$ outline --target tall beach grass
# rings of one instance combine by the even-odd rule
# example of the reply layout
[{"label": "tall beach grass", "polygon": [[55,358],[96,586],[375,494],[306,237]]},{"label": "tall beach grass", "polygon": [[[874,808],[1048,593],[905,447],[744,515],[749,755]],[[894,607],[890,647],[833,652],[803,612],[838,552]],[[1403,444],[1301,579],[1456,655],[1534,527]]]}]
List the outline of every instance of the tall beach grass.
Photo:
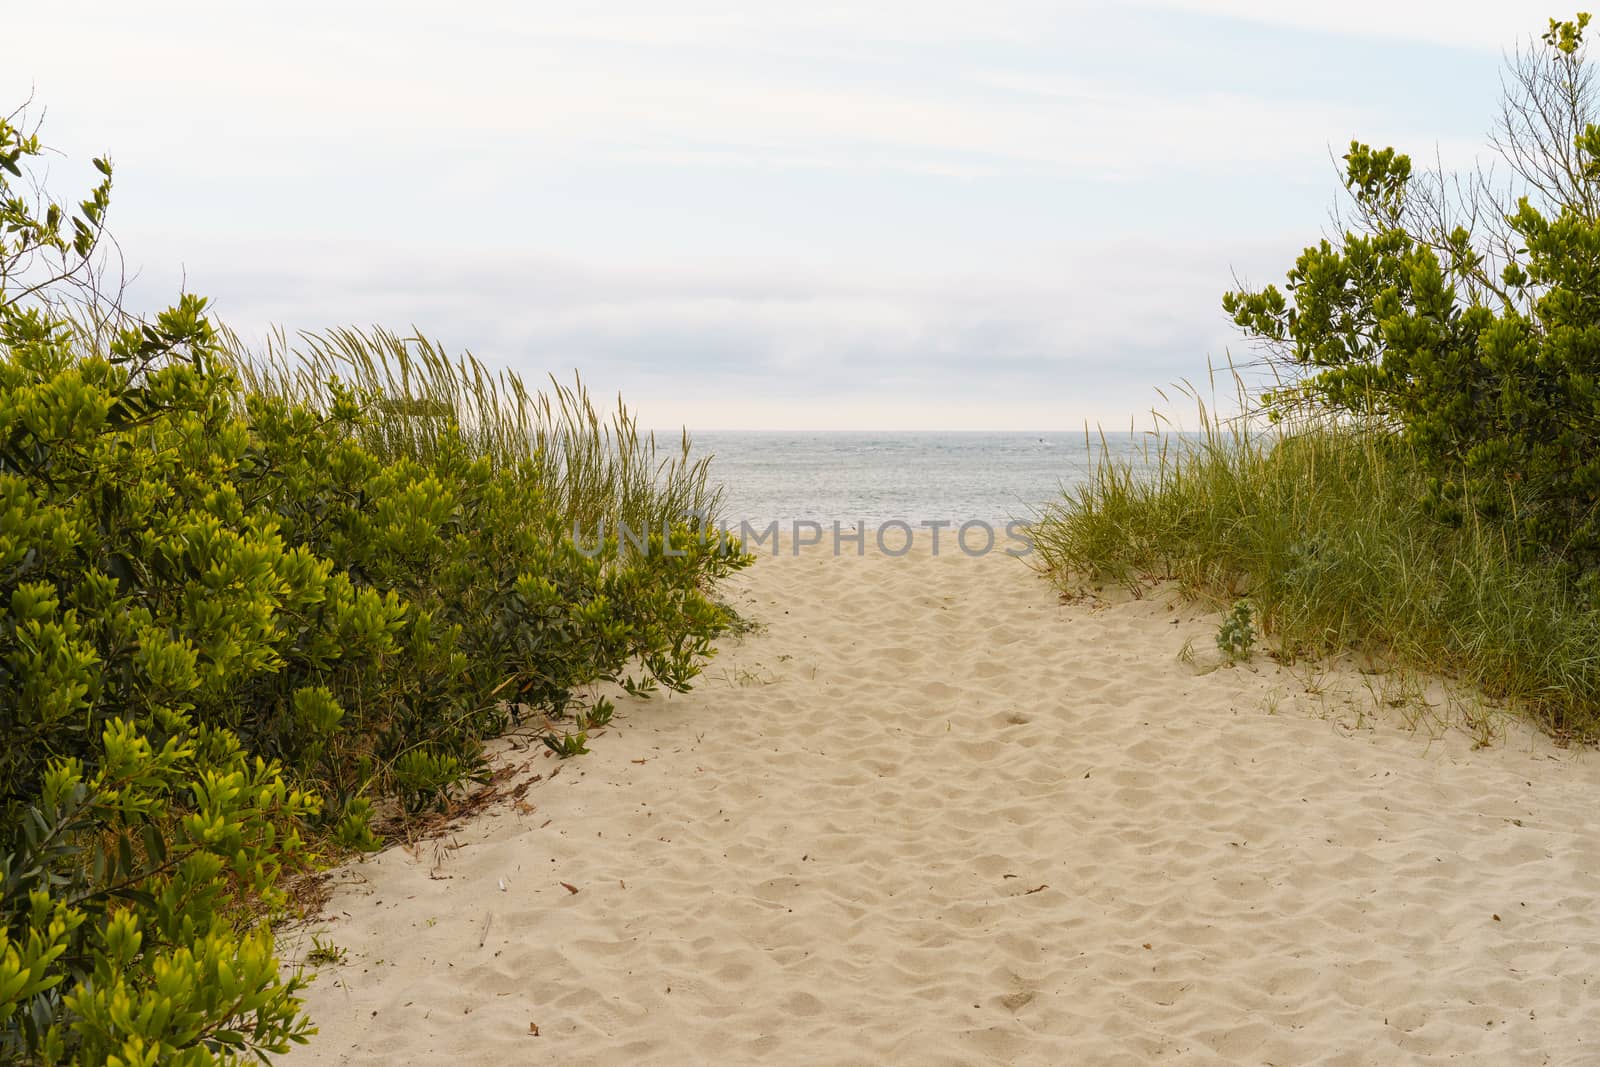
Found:
[{"label": "tall beach grass", "polygon": [[1154,438],[1145,463],[1099,456],[1087,482],[1047,509],[1033,532],[1043,565],[1064,590],[1090,578],[1138,585],[1173,580],[1186,595],[1221,606],[1247,595],[1282,658],[1317,657],[1353,649],[1392,665],[1444,674],[1513,704],[1559,738],[1600,740],[1600,612],[1558,566],[1518,553],[1502,529],[1470,518],[1459,524],[1440,522],[1426,508],[1427,482],[1419,461],[1399,439],[1379,427],[1310,421],[1274,426],[1212,417],[1202,405],[1202,434]]},{"label": "tall beach grass", "polygon": [[569,520],[592,532],[601,522],[612,532],[622,522],[635,530],[658,530],[694,514],[709,522],[721,513],[723,490],[709,479],[710,456],[693,457],[687,431],[664,443],[639,427],[636,414],[620,402],[605,416],[577,375],[569,385],[551,378],[547,390],[530,388],[514,371],[490,369],[469,353],[452,356],[433,340],[380,329],[344,328],[290,337],[277,331],[255,348],[228,334],[227,345],[247,392],[282,397],[325,410],[332,400],[332,381],[370,396],[379,415],[361,443],[381,455],[427,459],[446,441],[460,442],[499,465],[531,464],[548,503]]}]

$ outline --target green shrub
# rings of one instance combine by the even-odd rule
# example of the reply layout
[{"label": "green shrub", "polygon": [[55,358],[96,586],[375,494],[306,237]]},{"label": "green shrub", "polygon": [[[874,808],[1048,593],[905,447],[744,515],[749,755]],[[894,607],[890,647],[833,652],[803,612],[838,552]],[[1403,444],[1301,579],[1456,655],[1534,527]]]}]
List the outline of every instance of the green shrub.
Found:
[{"label": "green shrub", "polygon": [[[333,814],[358,816],[373,793],[394,792],[410,805],[437,799],[478,768],[480,739],[498,732],[519,704],[560,719],[589,683],[624,680],[634,691],[688,686],[726,620],[705,595],[710,583],[744,561],[724,538],[704,538],[677,510],[714,505],[702,462],[657,461],[623,412],[614,444],[582,396],[563,392],[563,420],[508,375],[498,380],[540,418],[509,417],[493,436],[461,430],[464,417],[484,426],[497,396],[467,390],[468,363],[401,377],[438,395],[386,397],[371,361],[359,389],[284,369],[277,389],[257,374],[246,392],[199,298],[188,297],[152,322],[122,329],[104,355],[84,350],[85,333],[43,306],[8,305],[0,330],[0,502],[8,519],[0,538],[0,698],[16,708],[12,745],[0,753],[0,803],[31,796],[51,757],[91,758],[101,724],[131,708],[155,729],[192,720],[233,730],[247,746],[324,789]],[[631,552],[612,536],[596,554],[578,551],[572,525],[622,517],[653,533],[650,553]]]},{"label": "green shrub", "polygon": [[[518,406],[503,412],[476,362],[438,362],[431,396],[369,371],[341,381],[313,354],[263,376],[207,321],[205,301],[188,295],[149,322],[130,320],[100,298],[91,267],[109,200],[111,167],[77,212],[13,195],[9,182],[40,149],[36,138],[0,121],[0,719],[8,743],[0,749],[0,1050],[48,1062],[209,1063],[278,1050],[309,1032],[294,995],[300,979],[281,977],[264,917],[283,903],[277,878],[329,848],[375,848],[372,815],[446,804],[453,790],[483,772],[482,741],[531,711],[562,755],[578,754],[612,709],[588,690],[609,680],[633,692],[688,688],[729,619],[707,596],[714,581],[748,561],[726,537],[707,537],[688,512],[710,519],[718,496],[686,451],[661,461],[625,411],[604,427],[581,391],[559,391],[556,407],[509,375],[493,379]],[[574,524],[623,519],[651,532],[651,551],[640,555],[610,536],[594,549],[574,543]]]},{"label": "green shrub", "polygon": [[[1285,657],[1350,649],[1449,674],[1516,701],[1559,737],[1600,738],[1600,409],[1600,128],[1584,45],[1588,15],[1553,21],[1538,42],[1511,57],[1496,142],[1514,190],[1512,199],[1482,175],[1415,174],[1408,156],[1352,142],[1343,173],[1350,200],[1344,234],[1306,248],[1283,286],[1228,293],[1223,308],[1264,350],[1276,384],[1230,428],[1208,419],[1204,437],[1165,445],[1151,470],[1108,462],[1034,530],[1044,561],[1064,583],[1092,571],[1129,581],[1167,577],[1221,607],[1246,594]],[[1252,432],[1251,418],[1263,408],[1277,426],[1269,435]]]},{"label": "green shrub", "polygon": [[[326,560],[286,540],[270,510],[247,505],[238,474],[253,443],[251,429],[233,414],[231,381],[215,359],[201,301],[189,297],[150,326],[125,332],[105,358],[77,353],[63,324],[29,332],[45,316],[37,309],[0,319],[0,500],[7,518],[0,536],[0,683],[0,698],[10,710],[10,742],[0,753],[0,805],[34,796],[50,759],[71,757],[91,762],[105,722],[131,713],[158,733],[182,729],[193,718],[234,729],[250,742],[266,733],[274,707],[245,700],[279,677],[298,682],[339,662],[370,662],[396,650],[406,608],[396,595],[358,588]],[[284,689],[283,701],[309,710],[317,692]],[[296,722],[292,733],[312,744],[325,735]],[[339,709],[326,707],[322,727],[333,728]]]},{"label": "green shrub", "polygon": [[1414,173],[1408,156],[1354,142],[1344,160],[1352,226],[1341,238],[1307,247],[1288,276],[1287,295],[1276,286],[1228,294],[1223,304],[1238,325],[1264,345],[1286,381],[1268,400],[1280,413],[1296,407],[1366,419],[1400,432],[1428,475],[1424,490],[1434,515],[1451,523],[1473,514],[1508,526],[1520,546],[1557,554],[1577,572],[1600,564],[1600,274],[1593,265],[1600,242],[1600,129],[1584,46],[1585,14],[1570,22],[1551,21],[1539,44],[1513,58],[1505,82],[1508,92],[1495,142],[1510,178],[1511,195],[1482,177]]},{"label": "green shrub", "polygon": [[[250,424],[261,442],[241,480],[241,499],[275,516],[287,541],[327,560],[359,590],[375,589],[399,598],[405,654],[295,661],[267,683],[266,703],[287,706],[306,685],[324,687],[343,711],[344,730],[314,752],[296,750],[308,737],[295,716],[267,714],[280,731],[260,741],[297,768],[324,758],[322,784],[334,798],[359,794],[374,781],[388,784],[412,806],[434,800],[478,765],[478,740],[501,731],[519,706],[559,719],[570,711],[581,688],[597,681],[623,681],[625,668],[637,663],[651,684],[688,687],[727,620],[705,595],[710,583],[744,562],[727,541],[702,537],[681,523],[666,527],[682,557],[667,557],[657,541],[646,555],[627,552],[613,540],[591,555],[577,548],[570,523],[547,503],[552,497],[543,472],[531,458],[514,463],[474,453],[446,431],[419,456],[395,454],[383,459],[367,449],[367,414],[323,417],[281,398],[256,395],[249,399]],[[403,757],[404,773],[396,777],[390,762]]]},{"label": "green shrub", "polygon": [[0,1057],[44,1063],[195,1064],[241,1062],[304,1040],[310,1027],[299,1011],[299,977],[282,978],[267,926],[238,927],[243,906],[270,911],[284,905],[276,881],[282,866],[302,860],[304,847],[295,826],[316,810],[315,797],[286,785],[276,765],[248,757],[225,731],[178,732],[157,747],[126,721],[106,723],[93,773],[76,760],[57,761],[45,772],[38,794],[0,836]]}]

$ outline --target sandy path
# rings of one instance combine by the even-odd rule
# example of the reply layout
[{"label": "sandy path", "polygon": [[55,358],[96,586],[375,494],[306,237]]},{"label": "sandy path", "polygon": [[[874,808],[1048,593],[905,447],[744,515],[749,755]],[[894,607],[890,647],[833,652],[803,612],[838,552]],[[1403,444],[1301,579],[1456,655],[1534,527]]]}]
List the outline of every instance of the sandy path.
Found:
[{"label": "sandy path", "polygon": [[1321,678],[1321,696],[1269,662],[1200,674],[1174,657],[1186,638],[1208,647],[1216,619],[1151,600],[1113,606],[1059,605],[1048,587],[1015,560],[917,557],[768,559],[737,579],[736,598],[769,628],[726,648],[693,694],[621,706],[618,726],[525,795],[532,810],[502,809],[459,828],[452,849],[393,850],[348,871],[318,930],[349,951],[343,966],[323,966],[308,1005],[324,1031],[293,1063],[1078,1063],[1167,1061],[1227,1063],[1600,1063],[1600,839],[1589,829],[1600,798],[1600,765],[1516,731],[1484,750],[1458,730],[1436,740],[1370,721],[1376,702],[1353,671]]}]

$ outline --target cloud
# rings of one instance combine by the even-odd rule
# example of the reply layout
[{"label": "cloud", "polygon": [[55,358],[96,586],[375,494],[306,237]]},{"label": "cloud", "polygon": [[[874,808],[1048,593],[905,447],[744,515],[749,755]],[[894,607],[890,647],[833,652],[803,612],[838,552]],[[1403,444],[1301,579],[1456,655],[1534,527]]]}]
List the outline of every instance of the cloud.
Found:
[{"label": "cloud", "polygon": [[1120,423],[1155,399],[1151,387],[1203,371],[1232,339],[1216,305],[1232,268],[1276,278],[1301,245],[1276,236],[1297,221],[1312,238],[1333,188],[1326,151],[1355,136],[1456,162],[1472,158],[1483,113],[1463,89],[1492,82],[1493,51],[1540,21],[1490,6],[1163,0],[1137,6],[1035,0],[704,3],[283,2],[265,10],[222,4],[89,2],[29,8],[30,38],[72,42],[0,71],[0,93],[23,94],[30,79],[52,111],[46,137],[77,157],[108,147],[119,168],[113,223],[135,262],[150,265],[139,290],[153,302],[177,287],[177,263],[236,327],[408,324],[530,375],[579,367],[604,391],[621,390],[658,425],[1073,427],[1087,419]]},{"label": "cloud", "polygon": [[[612,265],[515,256],[447,258],[392,252],[379,267],[360,248],[263,245],[233,248],[189,272],[190,287],[214,297],[219,315],[246,336],[261,336],[271,323],[294,329],[377,322],[402,331],[411,325],[447,345],[537,379],[578,369],[601,394],[621,391],[653,425],[704,428],[1076,428],[1086,421],[1120,425],[1158,399],[1150,386],[1204,374],[1208,354],[1220,358],[1229,333],[1216,307],[1225,266],[1207,249],[1151,257],[1149,249],[1109,246],[1062,251],[1054,273],[895,278],[711,264]],[[137,296],[151,306],[171,292],[176,279],[146,274]]]},{"label": "cloud", "polygon": [[[83,12],[70,12],[74,48],[39,55],[34,73],[48,101],[74,113],[103,115],[109,93],[135,132],[120,139],[118,155],[131,163],[218,175],[316,169],[320,156],[345,167],[343,147],[356,140],[374,166],[414,166],[419,154],[441,160],[464,151],[487,152],[499,167],[539,167],[554,159],[887,171],[969,176],[1017,173],[1111,179],[1161,166],[1187,172],[1279,164],[1298,165],[1321,152],[1330,132],[1372,127],[1382,115],[1366,109],[1206,89],[1159,96],[1115,80],[1063,79],[1023,48],[1031,34],[1057,40],[1074,57],[1097,37],[1116,38],[1115,23],[1097,6],[997,2],[978,15],[967,5],[894,4],[877,5],[752,4],[736,8],[624,4],[597,15],[563,5],[452,4],[452,19],[413,5],[288,5],[266,20],[170,5],[138,13],[104,7],[100,32],[83,32]],[[973,65],[985,43],[1027,63],[1001,75]],[[1225,8],[1247,17],[1282,18],[1264,5],[1236,2]],[[138,76],[128,77],[119,59],[137,55]],[[1329,5],[1324,22],[1352,22]]]}]

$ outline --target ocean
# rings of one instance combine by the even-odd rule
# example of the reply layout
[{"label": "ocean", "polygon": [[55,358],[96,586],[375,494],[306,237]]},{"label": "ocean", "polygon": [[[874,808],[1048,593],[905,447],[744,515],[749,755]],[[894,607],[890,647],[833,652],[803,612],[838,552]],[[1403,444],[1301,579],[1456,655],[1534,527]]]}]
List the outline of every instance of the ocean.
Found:
[{"label": "ocean", "polygon": [[[725,516],[734,524],[744,520],[763,527],[774,520],[787,529],[794,521],[816,521],[828,530],[836,520],[846,527],[858,522],[873,526],[896,520],[909,523],[985,521],[1000,530],[1012,519],[1026,520],[1086,477],[1103,446],[1098,434],[1086,442],[1084,432],[764,432],[690,431],[695,453],[712,455],[711,478],[725,487]],[[1110,456],[1142,462],[1149,436],[1124,433],[1106,436],[1105,447]]]}]

